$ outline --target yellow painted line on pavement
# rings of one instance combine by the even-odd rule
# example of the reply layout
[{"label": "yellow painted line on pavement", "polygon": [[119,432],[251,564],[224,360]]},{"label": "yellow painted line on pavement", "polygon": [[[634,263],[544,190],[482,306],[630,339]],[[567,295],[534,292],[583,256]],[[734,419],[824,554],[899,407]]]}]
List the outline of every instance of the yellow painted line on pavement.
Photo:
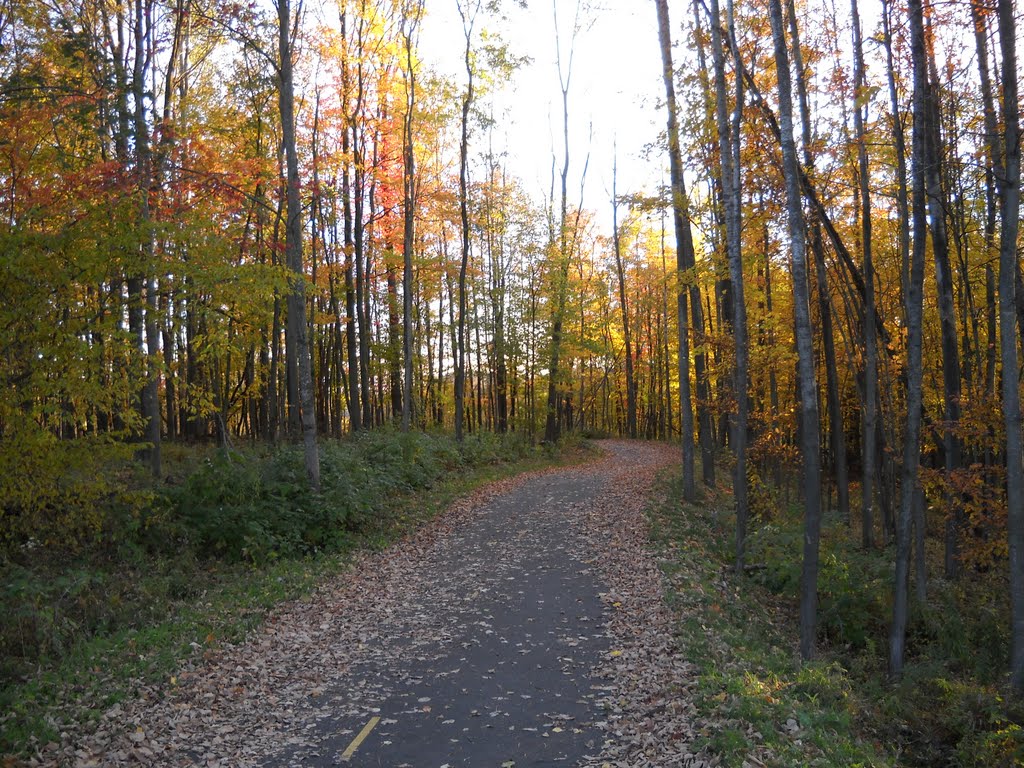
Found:
[{"label": "yellow painted line on pavement", "polygon": [[378,723],[381,717],[373,716],[360,732],[353,740],[342,754],[341,759],[347,761],[351,759],[359,747]]}]

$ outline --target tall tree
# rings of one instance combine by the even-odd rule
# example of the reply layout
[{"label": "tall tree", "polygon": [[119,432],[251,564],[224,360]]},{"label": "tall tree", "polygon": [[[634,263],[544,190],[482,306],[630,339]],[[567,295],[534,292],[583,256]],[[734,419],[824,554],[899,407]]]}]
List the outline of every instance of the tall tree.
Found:
[{"label": "tall tree", "polygon": [[790,245],[792,256],[794,314],[800,396],[802,475],[804,499],[804,543],[800,595],[800,649],[803,659],[813,659],[816,642],[817,587],[821,510],[820,465],[820,442],[812,331],[810,317],[807,261],[799,170],[792,119],[793,109],[792,90],[781,0],[769,0],[769,16],[772,28],[779,95],[779,116]]},{"label": "tall tree", "polygon": [[401,22],[403,43],[405,54],[406,109],[403,125],[403,188],[404,216],[403,239],[403,345],[404,372],[402,408],[402,432],[409,432],[413,414],[412,392],[414,344],[413,335],[413,253],[415,246],[415,219],[416,189],[414,115],[416,107],[416,64],[414,58],[415,40],[423,10],[423,0],[413,0],[409,6],[403,7]]},{"label": "tall tree", "polygon": [[[938,86],[934,76],[930,76],[925,88],[924,180],[935,271],[936,298],[939,314],[944,399],[943,448],[946,482],[951,485],[953,476],[962,464],[962,447],[958,432],[961,409],[961,368],[958,344],[953,293],[953,277],[950,264],[945,191],[943,187],[942,143]],[[945,571],[947,578],[954,578],[958,571],[958,531],[962,511],[954,494],[947,491],[946,506],[958,507],[947,513],[945,543]],[[926,30],[925,46],[926,66],[930,71],[935,65],[930,32]]]},{"label": "tall tree", "polygon": [[556,62],[561,96],[563,137],[563,162],[560,174],[561,187],[559,228],[553,245],[557,245],[557,263],[554,270],[554,305],[551,322],[551,339],[546,419],[545,424],[545,440],[549,442],[557,441],[560,435],[561,423],[559,416],[559,394],[558,389],[568,274],[571,257],[570,249],[576,235],[575,230],[570,238],[568,215],[567,181],[570,166],[569,121],[568,99],[571,82],[576,39],[580,31],[582,0],[577,0],[571,33],[567,62],[563,58],[562,43],[558,25],[557,0],[553,0],[552,7],[555,32]]},{"label": "tall tree", "polygon": [[[849,519],[849,495],[845,432],[841,410],[832,305],[827,279],[824,244],[822,236],[822,223],[816,209],[812,207],[808,229],[811,250],[814,260],[814,273],[817,287],[821,340],[826,376],[826,397],[832,462],[836,482],[840,516],[845,520]],[[803,176],[810,181],[814,178],[813,134],[805,69],[794,0],[787,0],[787,7],[801,132],[803,155]]]},{"label": "tall tree", "polygon": [[873,504],[877,451],[876,440],[877,418],[877,335],[875,329],[875,305],[870,183],[870,177],[865,130],[865,114],[867,110],[868,94],[865,79],[864,57],[858,0],[851,0],[851,14],[854,60],[854,127],[857,146],[859,207],[861,220],[861,241],[865,284],[864,321],[864,393],[862,431],[862,496],[861,507],[862,543],[866,549],[873,546]]},{"label": "tall tree", "polygon": [[[675,93],[675,70],[672,57],[671,27],[666,0],[656,0],[663,80],[666,93],[667,129],[673,213],[676,241],[678,290],[677,301],[682,454],[683,462],[683,497],[692,502],[696,499],[694,465],[693,409],[690,385],[690,355],[688,325],[688,303],[693,309],[693,328],[698,337],[703,336],[703,321],[699,290],[692,274],[695,263],[695,254],[689,218],[687,193],[683,169],[678,120],[678,106]],[[702,352],[698,357],[698,393],[702,392],[703,367],[704,361]],[[709,429],[705,430],[702,423],[702,443],[709,439]],[[710,458],[705,451],[702,460],[706,464]],[[704,477],[707,483],[708,475],[705,470]]]},{"label": "tall tree", "polygon": [[467,79],[466,89],[462,99],[459,175],[459,205],[461,225],[461,256],[458,283],[458,315],[457,338],[455,353],[455,433],[457,441],[463,439],[465,411],[466,363],[466,326],[467,304],[466,278],[470,255],[469,194],[468,188],[470,115],[474,96],[474,66],[472,44],[475,23],[483,0],[461,0],[457,0],[458,11],[462,21],[465,44],[463,60]]},{"label": "tall tree", "polygon": [[925,181],[928,79],[922,0],[910,0],[908,9],[911,35],[911,54],[913,70],[913,122],[911,176],[911,197],[913,244],[907,289],[906,316],[907,337],[906,358],[907,405],[901,483],[901,498],[896,529],[896,551],[893,617],[889,635],[889,670],[892,677],[899,677],[903,670],[907,624],[909,613],[909,582],[911,539],[920,461],[920,439],[922,404],[922,311],[924,266],[927,244],[927,218]]},{"label": "tall tree", "polygon": [[629,311],[626,292],[626,282],[623,261],[618,217],[617,172],[617,157],[613,162],[613,179],[612,200],[613,222],[613,247],[615,259],[624,338],[627,406],[627,433],[632,438],[637,437],[637,394],[634,370],[633,348],[629,318]]},{"label": "tall tree", "polygon": [[[733,426],[732,445],[736,458],[736,464],[733,484],[736,512],[735,567],[739,573],[744,568],[747,526],[749,511],[747,469],[749,355],[742,255],[742,220],[738,147],[738,124],[740,108],[736,108],[736,125],[730,124],[721,15],[718,0],[711,0],[709,10],[714,74],[715,108],[725,225],[729,273],[731,285],[732,321],[735,351],[734,388],[736,399],[736,418]],[[739,66],[734,71],[738,91],[742,87]],[[733,42],[734,64],[738,59],[739,54]],[[730,29],[735,27],[730,17]]]},{"label": "tall tree", "polygon": [[[361,96],[361,79],[356,105],[349,109],[351,82],[347,40],[348,15],[343,5],[339,12],[340,36],[342,41],[341,80],[340,102],[345,121],[342,130],[341,148],[344,161],[341,170],[341,201],[343,222],[344,272],[345,296],[345,335],[348,370],[347,399],[350,429],[355,432],[363,428],[360,377],[360,357],[357,321],[361,319],[361,311],[357,306],[355,263],[357,256],[355,245],[353,199],[353,183],[350,166],[355,166],[355,149],[351,146],[355,139],[354,123]],[[353,162],[347,162],[351,156]]]},{"label": "tall tree", "polygon": [[1002,380],[1004,424],[1006,432],[1007,494],[1011,604],[1012,616],[1011,639],[1011,685],[1018,695],[1024,694],[1024,453],[1021,416],[1018,341],[1015,324],[1018,259],[1017,253],[1020,211],[1021,146],[1014,6],[1011,0],[998,0],[999,35],[1003,72],[1002,107],[1004,126],[1003,146],[1005,151],[999,281],[1000,349],[1003,363]]},{"label": "tall tree", "polygon": [[147,78],[150,73],[149,64],[152,60],[153,6],[145,0],[134,0],[134,60],[132,74],[133,117],[139,202],[138,229],[141,242],[137,272],[129,277],[130,293],[134,294],[134,301],[141,304],[143,286],[145,291],[145,306],[132,306],[129,316],[135,318],[134,325],[145,372],[145,381],[141,396],[141,406],[145,437],[149,445],[144,453],[153,475],[159,477],[161,473],[161,413],[158,388],[160,376],[159,338],[157,320],[157,287],[154,233],[152,223],[152,198],[154,191],[154,174],[150,127],[146,108],[147,90]]},{"label": "tall tree", "polygon": [[278,48],[279,106],[283,144],[286,158],[286,237],[285,241],[286,263],[290,273],[291,289],[288,295],[286,337],[288,358],[296,360],[294,372],[297,377],[298,402],[307,475],[312,488],[320,489],[320,472],[311,360],[306,323],[305,277],[303,263],[303,230],[299,172],[295,130],[294,64],[293,59],[302,6],[300,1],[293,18],[290,0],[277,0],[278,24]]}]

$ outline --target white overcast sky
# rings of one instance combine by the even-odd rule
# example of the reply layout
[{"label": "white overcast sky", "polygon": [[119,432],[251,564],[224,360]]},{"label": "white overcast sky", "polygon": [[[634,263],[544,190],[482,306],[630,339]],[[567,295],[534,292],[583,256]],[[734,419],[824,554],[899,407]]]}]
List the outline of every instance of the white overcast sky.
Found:
[{"label": "white overcast sky", "polygon": [[[653,190],[660,182],[667,161],[659,151],[645,159],[644,146],[655,141],[666,120],[660,101],[662,87],[655,7],[650,0],[593,0],[576,41],[569,95],[570,154],[569,202],[578,202],[581,173],[589,151],[590,159],[583,205],[598,213],[602,231],[610,232],[613,141],[618,143],[618,194]],[[520,177],[528,190],[538,198],[549,191],[553,140],[558,170],[562,163],[562,120],[552,3],[557,3],[563,46],[563,62],[568,58],[569,36],[577,0],[529,0],[527,10],[517,9],[510,0],[506,4],[507,22],[484,17],[485,28],[502,36],[514,54],[529,56],[533,63],[519,69],[496,102],[507,109],[506,116],[496,115],[500,127],[494,139],[505,143],[511,169]],[[464,82],[461,59],[464,38],[455,0],[426,0],[427,15],[420,36],[424,62],[460,83]],[[477,134],[477,149],[481,149],[484,136]]]}]

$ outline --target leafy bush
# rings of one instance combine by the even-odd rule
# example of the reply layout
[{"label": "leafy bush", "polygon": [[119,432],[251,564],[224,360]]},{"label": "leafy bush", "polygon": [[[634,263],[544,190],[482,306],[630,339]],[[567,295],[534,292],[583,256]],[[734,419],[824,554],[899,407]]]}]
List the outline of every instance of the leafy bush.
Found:
[{"label": "leafy bush", "polygon": [[384,517],[389,498],[432,487],[449,472],[520,458],[532,449],[522,438],[482,433],[470,435],[460,444],[446,436],[380,430],[363,432],[347,440],[326,442],[321,446],[321,492],[314,493],[307,483],[301,447],[285,446],[266,457],[226,452],[210,458],[180,486],[168,492],[169,504],[174,513],[167,529],[202,557],[257,561],[299,555],[322,549],[338,549],[350,536]]},{"label": "leafy bush", "polygon": [[[889,596],[891,589],[890,565],[876,552],[866,553],[845,536],[831,535],[827,527],[820,546],[818,587],[819,605],[818,631],[820,635],[834,644],[860,649],[881,647],[890,612]],[[797,599],[801,575],[803,535],[802,521],[794,517],[780,519],[761,526],[750,535],[750,558],[765,566],[756,576],[762,584],[776,593]]]},{"label": "leafy bush", "polygon": [[[1004,573],[975,570],[970,579],[952,583],[937,578],[929,582],[927,603],[912,602],[907,638],[907,657],[904,680],[893,689],[886,681],[887,630],[891,619],[893,570],[891,549],[863,550],[848,526],[837,520],[827,520],[823,526],[820,551],[818,631],[822,649],[837,669],[848,670],[849,689],[834,689],[810,678],[794,685],[791,692],[824,701],[851,696],[874,705],[859,712],[862,724],[902,751],[906,765],[1007,766],[1024,764],[1024,711],[1018,703],[1005,701],[999,693],[1008,663],[1009,622]],[[777,513],[750,531],[749,560],[763,567],[752,572],[752,580],[786,599],[793,609],[797,604],[802,556],[802,521],[795,511]],[[842,680],[844,675],[831,675],[832,680]],[[802,675],[816,668],[809,664]]]},{"label": "leafy bush", "polygon": [[991,582],[969,585],[936,581],[929,586],[929,602],[924,605],[916,605],[908,631],[908,647],[918,656],[943,659],[951,670],[968,674],[985,683],[998,683],[1009,665],[1010,627],[1007,605],[996,597],[1005,587],[1005,581],[992,577]]},{"label": "leafy bush", "polygon": [[[0,524],[0,692],[0,752],[25,750],[29,740],[50,741],[59,718],[72,715],[63,698],[69,687],[118,685],[91,670],[100,665],[132,678],[169,670],[194,638],[244,632],[275,602],[312,586],[336,556],[351,547],[384,544],[424,519],[478,468],[521,459],[535,450],[523,436],[469,435],[462,445],[446,435],[378,430],[320,444],[322,490],[314,494],[308,487],[301,448],[294,446],[229,451],[169,443],[164,448],[169,480],[157,484],[128,460],[136,447],[98,441],[57,441],[43,436],[37,451],[24,439],[20,457],[5,444],[0,452],[0,470],[36,473],[35,481],[56,479],[59,487],[6,497]],[[15,503],[36,516],[15,518],[6,514]],[[0,476],[0,488],[13,488],[23,475]]]},{"label": "leafy bush", "polygon": [[31,559],[33,550],[44,548],[78,551],[98,542],[131,535],[132,523],[153,500],[150,493],[130,489],[124,478],[124,467],[137,447],[123,442],[111,435],[92,436],[74,440],[59,440],[51,433],[28,424],[6,429],[0,440],[0,556],[18,560]]}]

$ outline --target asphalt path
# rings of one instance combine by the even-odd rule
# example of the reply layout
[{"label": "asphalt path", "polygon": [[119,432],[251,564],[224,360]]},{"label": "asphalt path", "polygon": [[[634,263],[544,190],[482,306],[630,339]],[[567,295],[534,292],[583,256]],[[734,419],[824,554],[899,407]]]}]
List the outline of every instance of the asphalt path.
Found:
[{"label": "asphalt path", "polygon": [[302,729],[302,745],[285,748],[266,761],[265,766],[383,766],[401,768],[573,766],[600,753],[603,734],[595,724],[601,719],[604,681],[593,677],[590,670],[610,651],[596,567],[572,516],[578,506],[599,502],[605,479],[591,470],[536,475],[487,503],[482,510],[437,541],[416,570],[417,584],[403,586],[401,600],[383,616],[360,658],[323,693],[332,706],[330,714],[310,720],[297,717],[295,727]]}]

